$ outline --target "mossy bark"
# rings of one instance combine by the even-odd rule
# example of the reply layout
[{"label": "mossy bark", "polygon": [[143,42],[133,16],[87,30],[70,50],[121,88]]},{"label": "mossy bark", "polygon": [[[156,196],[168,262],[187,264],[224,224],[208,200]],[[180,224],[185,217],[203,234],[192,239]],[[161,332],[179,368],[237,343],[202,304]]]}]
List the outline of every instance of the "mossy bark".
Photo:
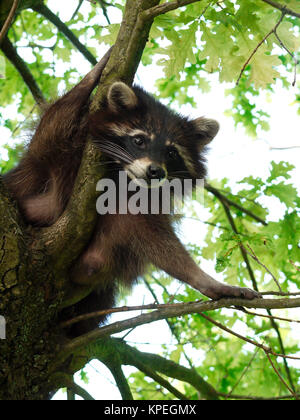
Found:
[{"label": "mossy bark", "polygon": [[[46,229],[33,229],[25,226],[18,212],[16,205],[12,203],[8,193],[0,181],[0,314],[5,317],[7,325],[7,340],[0,340],[0,400],[47,399],[50,394],[64,385],[63,372],[67,369],[65,357],[61,365],[57,357],[62,343],[66,340],[62,331],[57,326],[57,313],[67,300],[75,301],[89,293],[87,288],[73,288],[68,279],[68,269],[88,242],[96,220],[96,183],[102,175],[96,169],[95,163],[99,157],[92,144],[87,139],[87,146],[71,200],[65,213],[55,225]],[[160,0],[148,0],[144,1],[128,0],[120,33],[110,61],[100,83],[101,87],[92,104],[92,110],[98,109],[107,86],[115,80],[123,80],[128,83],[132,82],[146,42],[152,21],[142,22],[139,14],[146,8],[158,4]],[[0,12],[0,22],[4,21],[12,5],[12,1],[1,3]],[[35,6],[43,2],[25,0],[20,2],[18,11]]]}]

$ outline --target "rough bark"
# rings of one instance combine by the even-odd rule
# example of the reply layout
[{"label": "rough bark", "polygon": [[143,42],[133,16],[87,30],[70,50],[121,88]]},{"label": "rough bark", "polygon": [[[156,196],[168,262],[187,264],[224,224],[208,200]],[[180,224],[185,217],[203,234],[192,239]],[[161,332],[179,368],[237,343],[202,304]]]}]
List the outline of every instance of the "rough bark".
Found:
[{"label": "rough bark", "polygon": [[[131,399],[131,393],[122,373],[121,364],[130,364],[136,366],[150,376],[161,380],[156,372],[191,383],[205,399],[217,399],[216,391],[192,370],[164,361],[160,357],[139,352],[119,340],[112,340],[107,337],[115,332],[156,320],[204,310],[192,304],[181,311],[176,309],[142,315],[139,319],[124,321],[122,325],[113,324],[69,343],[61,327],[57,325],[57,314],[61,308],[79,300],[90,292],[86,287],[75,287],[68,281],[68,268],[79,255],[89,240],[96,220],[96,184],[101,175],[97,169],[98,154],[91,142],[87,140],[87,145],[72,197],[65,212],[56,224],[46,229],[33,229],[25,226],[15,205],[11,200],[0,179],[0,314],[5,316],[7,323],[7,340],[0,340],[0,400],[48,399],[49,394],[64,386],[90,400],[89,395],[73,383],[71,376],[95,356],[107,364],[115,377],[124,398]],[[160,0],[127,0],[123,22],[110,60],[100,81],[100,86],[91,107],[91,113],[98,109],[109,85],[116,80],[122,80],[130,84],[138,66],[154,17],[196,0],[179,0],[160,5]],[[269,308],[300,306],[299,299],[279,301],[257,301],[251,303],[234,299],[206,304],[205,310],[212,310],[222,307],[241,306]],[[17,13],[25,8],[37,9],[44,3],[40,0],[20,0]],[[0,28],[10,11],[13,0],[0,3]],[[144,367],[151,364],[153,372]]]},{"label": "rough bark", "polygon": [[15,207],[1,183],[0,192],[0,211],[1,219],[0,236],[1,246],[0,257],[1,261],[0,268],[0,313],[5,317],[7,325],[7,339],[0,342],[1,349],[0,354],[0,400],[11,399],[33,399],[45,398],[48,393],[45,387],[47,380],[47,368],[55,353],[55,347],[58,341],[54,337],[55,332],[51,325],[55,317],[56,309],[60,299],[61,291],[55,288],[50,267],[46,262],[46,252],[33,253],[29,251],[35,235],[26,229]]},{"label": "rough bark", "polygon": [[[0,185],[0,213],[1,217],[0,230],[0,313],[5,317],[7,324],[7,340],[0,340],[0,400],[19,399],[46,399],[52,391],[65,385],[61,372],[65,369],[60,364],[57,355],[64,338],[63,330],[57,327],[56,317],[60,308],[85,296],[90,290],[85,288],[75,288],[68,282],[68,269],[87,243],[91,235],[96,218],[95,200],[96,196],[96,184],[101,176],[95,163],[99,157],[93,145],[88,141],[84,156],[72,197],[66,211],[55,225],[46,229],[26,228],[2,183]],[[101,87],[92,105],[92,111],[97,109],[105,89],[112,81],[121,79],[129,83],[132,81],[148,36],[152,21],[142,22],[139,18],[142,11],[159,3],[159,0],[136,1],[128,0],[120,34],[107,70],[101,81]],[[2,22],[10,10],[11,2],[7,2],[0,10],[0,18]],[[19,10],[26,7],[34,8],[38,1],[20,1]]]}]

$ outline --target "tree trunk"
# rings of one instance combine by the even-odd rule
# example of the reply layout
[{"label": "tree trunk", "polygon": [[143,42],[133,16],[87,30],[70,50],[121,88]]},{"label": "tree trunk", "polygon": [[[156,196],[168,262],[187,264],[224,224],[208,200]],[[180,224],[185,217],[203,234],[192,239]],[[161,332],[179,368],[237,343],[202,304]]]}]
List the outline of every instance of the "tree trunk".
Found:
[{"label": "tree trunk", "polygon": [[[65,366],[61,366],[57,357],[62,343],[66,342],[63,330],[57,326],[57,316],[61,308],[79,300],[87,294],[90,290],[69,285],[68,270],[89,240],[96,218],[95,200],[96,196],[96,184],[101,174],[95,172],[95,162],[100,156],[87,138],[87,145],[72,197],[66,211],[55,225],[44,229],[29,228],[24,225],[16,207],[0,179],[0,314],[5,317],[7,328],[6,334],[7,340],[0,340],[0,400],[46,399],[57,389],[65,385],[64,376],[60,373],[65,370]],[[141,15],[144,10],[158,4],[160,0],[128,0],[125,10],[123,23],[110,60],[101,81],[101,86],[92,104],[92,111],[99,108],[99,104],[109,84],[120,79],[128,83],[132,82],[146,42],[153,21],[151,17],[146,20],[141,19]],[[0,6],[0,18],[2,22],[9,12],[12,1]],[[40,1],[20,1],[19,9],[36,6]]]}]

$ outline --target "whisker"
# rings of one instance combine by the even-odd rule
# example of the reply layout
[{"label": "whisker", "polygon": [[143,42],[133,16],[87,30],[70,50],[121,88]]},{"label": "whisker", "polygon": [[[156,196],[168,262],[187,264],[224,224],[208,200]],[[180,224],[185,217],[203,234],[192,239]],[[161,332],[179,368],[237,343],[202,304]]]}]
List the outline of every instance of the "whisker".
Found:
[{"label": "whisker", "polygon": [[111,156],[118,158],[127,162],[127,163],[131,163],[134,159],[127,151],[120,146],[108,141],[102,141],[100,145],[99,145],[101,150],[105,153],[109,154]]},{"label": "whisker", "polygon": [[116,145],[112,143],[109,145],[113,147],[117,150],[118,150],[128,157],[128,158],[133,159],[133,156],[129,154],[129,152],[121,146],[120,145]]},{"label": "whisker", "polygon": [[128,158],[128,159],[133,160],[134,158],[133,156],[128,153],[128,151],[121,146],[112,142],[108,140],[101,140],[100,145],[100,149],[101,147],[101,145],[112,150],[117,151]]},{"label": "whisker", "polygon": [[105,140],[101,142],[101,145],[110,147],[114,149],[124,153],[125,154],[129,157],[133,157],[128,153],[128,151],[121,146],[112,142]]},{"label": "whisker", "polygon": [[102,152],[105,153],[111,157],[117,158],[126,161],[127,163],[131,163],[133,159],[116,150],[114,150],[110,148],[102,148]]}]

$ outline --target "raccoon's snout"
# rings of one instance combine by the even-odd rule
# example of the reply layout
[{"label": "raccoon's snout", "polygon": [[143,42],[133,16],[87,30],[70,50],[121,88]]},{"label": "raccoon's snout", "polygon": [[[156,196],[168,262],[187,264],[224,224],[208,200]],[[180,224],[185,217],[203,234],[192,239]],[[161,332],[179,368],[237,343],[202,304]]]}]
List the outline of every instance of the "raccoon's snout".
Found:
[{"label": "raccoon's snout", "polygon": [[157,165],[153,164],[152,164],[148,166],[146,173],[148,180],[157,179],[161,181],[162,180],[166,178],[166,174],[165,170],[161,167]]},{"label": "raccoon's snout", "polygon": [[167,176],[166,170],[158,164],[154,163],[148,158],[140,158],[142,159],[137,159],[132,163],[125,166],[125,170],[126,170],[130,178],[135,179],[143,179],[147,181],[156,180],[163,181]]}]

